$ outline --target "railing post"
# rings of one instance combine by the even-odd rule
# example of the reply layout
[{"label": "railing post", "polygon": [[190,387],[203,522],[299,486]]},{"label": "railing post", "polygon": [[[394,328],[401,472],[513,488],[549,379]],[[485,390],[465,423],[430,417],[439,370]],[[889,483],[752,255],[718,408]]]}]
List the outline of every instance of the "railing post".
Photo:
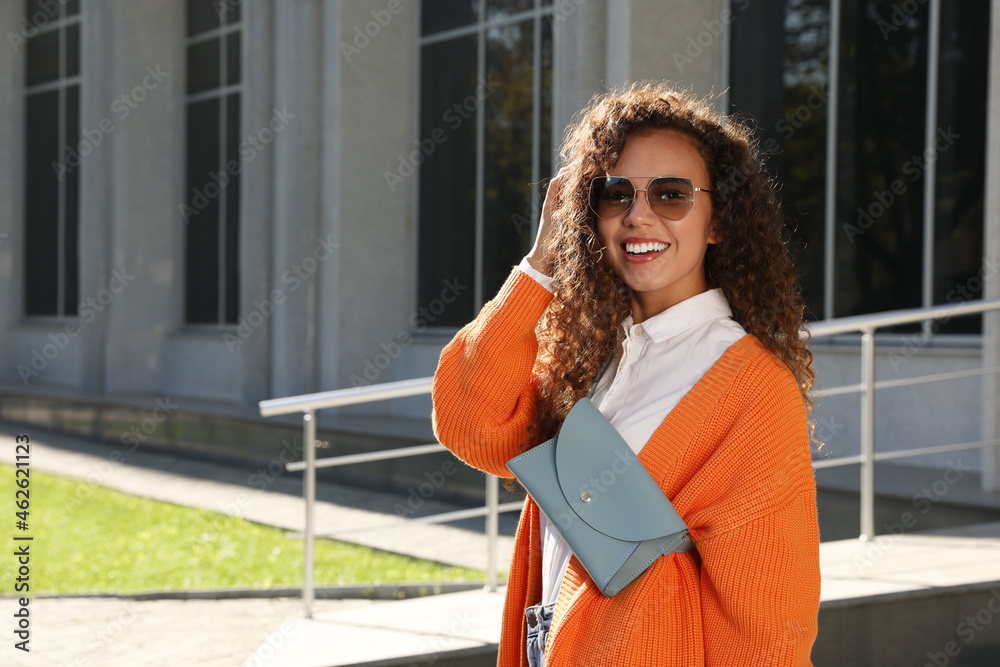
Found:
[{"label": "railing post", "polygon": [[860,432],[862,462],[861,467],[861,540],[874,540],[874,377],[875,343],[873,330],[867,328],[862,335],[862,382],[864,386],[861,409],[861,434]]},{"label": "railing post", "polygon": [[304,443],[306,464],[304,480],[305,510],[304,560],[303,577],[303,602],[306,618],[313,619],[314,585],[314,542],[315,528],[314,521],[315,499],[315,445],[316,435],[315,412],[311,410],[305,412],[303,416]]},{"label": "railing post", "polygon": [[487,509],[486,522],[487,544],[487,587],[490,592],[494,592],[497,588],[498,582],[497,572],[498,526],[498,499],[499,495],[498,486],[499,482],[497,476],[486,474],[486,497]]}]

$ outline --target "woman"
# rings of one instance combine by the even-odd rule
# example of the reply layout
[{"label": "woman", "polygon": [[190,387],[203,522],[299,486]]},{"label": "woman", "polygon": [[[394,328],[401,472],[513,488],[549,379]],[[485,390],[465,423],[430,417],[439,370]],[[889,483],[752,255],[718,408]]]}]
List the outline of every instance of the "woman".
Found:
[{"label": "woman", "polygon": [[804,309],[784,240],[778,203],[749,131],[705,102],[662,85],[635,85],[595,99],[567,134],[562,169],[549,187],[535,245],[496,296],[443,350],[433,386],[434,426],[438,439],[473,467],[503,477],[512,477],[504,462],[555,435],[567,412],[588,390],[603,367],[592,401],[624,437],[688,525],[695,550],[664,555],[615,597],[604,597],[550,522],[529,497],[521,514],[507,588],[498,665],[710,667],[809,666],[819,604],[819,538],[807,419],[811,356],[798,336]]}]

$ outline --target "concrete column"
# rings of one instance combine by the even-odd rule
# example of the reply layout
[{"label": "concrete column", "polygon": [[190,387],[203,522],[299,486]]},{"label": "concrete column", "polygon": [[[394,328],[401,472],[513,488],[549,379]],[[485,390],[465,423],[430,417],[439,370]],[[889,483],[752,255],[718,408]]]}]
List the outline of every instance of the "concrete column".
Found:
[{"label": "concrete column", "polygon": [[[415,172],[389,187],[385,173],[397,173],[400,163],[418,149],[416,129],[415,53],[419,22],[416,3],[403,3],[397,13],[372,14],[380,9],[365,3],[340,3],[339,37],[331,46],[362,44],[358,52],[329,54],[338,59],[340,69],[336,148],[338,155],[341,195],[336,205],[339,227],[338,295],[336,300],[338,327],[336,367],[324,362],[325,369],[335,368],[338,387],[351,386],[350,375],[362,376],[368,363],[376,365],[365,378],[375,384],[397,379],[398,359],[411,326],[408,317],[414,310],[415,250],[414,195],[418,180]],[[386,412],[386,405],[376,403],[356,410]],[[361,30],[368,42],[357,37]]]},{"label": "concrete column", "polygon": [[[991,186],[1000,180],[1000,0],[994,0],[991,4],[991,31],[990,44],[987,158],[984,231],[984,266],[995,266],[1000,259],[1000,191]],[[983,439],[1000,438],[1000,377],[994,374],[983,377]],[[1000,365],[1000,313],[994,312],[983,316],[983,362],[986,367]],[[982,486],[985,491],[1000,492],[1000,448],[983,450],[983,469]],[[984,295],[987,299],[1000,297],[1000,273],[987,270],[984,274]]]},{"label": "concrete column", "polygon": [[317,391],[318,301],[320,278],[327,267],[312,256],[320,231],[322,106],[322,52],[323,0],[302,0],[298,2],[276,2],[274,15],[275,37],[275,107],[287,116],[287,123],[274,139],[274,220],[272,284],[284,294],[284,301],[273,315],[272,378],[272,395],[277,397]]},{"label": "concrete column", "polygon": [[[242,158],[240,202],[240,314],[245,316],[258,307],[253,304],[273,301],[275,285],[272,263],[273,249],[267,239],[273,239],[275,226],[274,205],[274,150],[263,150],[253,154],[253,160]],[[241,138],[267,127],[275,108],[274,0],[243,0],[243,92],[241,98]],[[272,320],[266,320],[264,325],[253,330],[252,335],[239,344],[235,352],[240,356],[241,380],[240,387],[242,407],[255,413],[257,402],[271,397],[271,368]],[[283,304],[274,306],[276,310],[283,308]]]},{"label": "concrete column", "polygon": [[5,384],[21,384],[15,367],[22,361],[11,354],[7,341],[9,328],[20,319],[23,288],[23,222],[24,108],[23,86],[25,53],[26,49],[21,32],[24,3],[0,3],[0,35],[5,36],[0,52],[0,117],[6,120],[0,124],[0,281],[4,286],[0,293],[0,381]]},{"label": "concrete column", "polygon": [[[590,0],[580,3],[556,2],[553,20],[553,139],[553,165],[557,164],[555,158],[565,129],[575,114],[585,106],[595,94],[605,91],[604,81],[612,79],[608,58],[612,55],[608,46],[612,40],[607,24],[608,16],[608,3],[604,0]],[[627,52],[623,49],[615,48],[615,54]],[[612,4],[626,4],[612,0]]]},{"label": "concrete column", "polygon": [[[724,57],[727,52],[728,25],[736,8],[724,12],[723,0],[675,0],[668,4],[658,0],[608,0],[607,7],[608,36],[607,41],[607,78],[611,84],[640,80],[668,80],[680,86],[690,86],[696,94],[703,95],[713,92],[721,92],[725,69]],[[669,11],[669,18],[664,20],[664,11]]]},{"label": "concrete column", "polygon": [[341,388],[338,376],[340,347],[342,343],[340,328],[341,274],[342,257],[340,251],[342,218],[340,214],[341,174],[352,169],[351,164],[341,165],[342,155],[341,148],[342,140],[341,105],[344,98],[341,87],[341,68],[346,60],[340,48],[342,27],[341,22],[342,3],[337,0],[324,0],[323,10],[322,43],[323,82],[322,115],[324,125],[321,140],[321,203],[320,236],[337,246],[325,263],[320,278],[320,292],[323,296],[319,309],[318,380],[321,390]]},{"label": "concrete column", "polygon": [[[112,201],[115,188],[114,153],[120,150],[120,137],[113,131],[104,138],[101,146],[86,158],[86,165],[81,165],[80,182],[79,242],[80,266],[80,298],[93,297],[106,287],[111,271],[110,261],[113,208]],[[81,128],[96,128],[110,110],[109,103],[115,96],[118,59],[112,0],[84,0],[81,4],[82,19],[81,62]],[[102,394],[105,390],[106,337],[110,312],[110,308],[99,311],[93,310],[94,320],[81,323],[79,342],[81,353],[78,358],[80,391],[89,394]]]}]

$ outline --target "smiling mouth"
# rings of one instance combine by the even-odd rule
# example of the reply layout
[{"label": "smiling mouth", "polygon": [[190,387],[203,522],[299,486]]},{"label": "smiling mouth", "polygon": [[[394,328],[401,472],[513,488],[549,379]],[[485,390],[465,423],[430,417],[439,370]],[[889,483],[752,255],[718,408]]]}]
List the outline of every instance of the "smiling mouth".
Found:
[{"label": "smiling mouth", "polygon": [[640,256],[658,253],[667,249],[670,244],[659,242],[649,242],[645,243],[625,243],[621,244],[622,249],[630,256]]}]

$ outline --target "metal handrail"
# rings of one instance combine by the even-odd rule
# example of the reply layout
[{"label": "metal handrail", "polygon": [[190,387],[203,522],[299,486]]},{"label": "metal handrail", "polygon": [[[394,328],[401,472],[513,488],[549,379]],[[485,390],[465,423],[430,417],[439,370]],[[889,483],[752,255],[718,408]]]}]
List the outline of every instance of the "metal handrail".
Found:
[{"label": "metal handrail", "polygon": [[[304,471],[305,527],[304,533],[292,533],[291,537],[304,537],[303,603],[307,618],[312,618],[315,595],[314,575],[315,515],[315,474],[317,468],[339,466],[447,451],[445,447],[439,443],[320,459],[315,459],[316,439],[315,412],[322,409],[425,394],[431,391],[433,377],[422,378],[259,401],[261,415],[267,417],[302,412],[305,461],[286,463],[286,471]],[[487,551],[487,589],[495,591],[498,585],[497,569],[498,513],[518,510],[523,503],[499,504],[498,477],[486,475],[486,507],[444,513],[375,527],[370,529],[381,529],[411,523],[441,523],[474,516],[486,515]]]},{"label": "metal handrail", "polygon": [[[1000,310],[1000,298],[842,318],[807,324],[801,335],[814,339],[848,333],[862,332],[862,381],[857,383],[814,391],[816,397],[855,393],[863,394],[861,421],[861,454],[813,461],[814,469],[861,463],[861,540],[874,538],[874,462],[925,454],[998,446],[1000,440],[950,444],[892,452],[874,453],[874,390],[1000,372],[1000,367],[943,373],[900,380],[874,382],[874,330],[883,327]],[[304,494],[306,502],[304,565],[303,602],[307,617],[311,618],[314,599],[314,540],[315,472],[317,468],[346,465],[446,451],[440,443],[315,460],[315,412],[321,409],[393,399],[430,393],[433,377],[415,379],[266,400],[259,403],[261,415],[267,417],[302,412],[303,418],[305,461],[286,463],[286,470],[304,470]],[[416,523],[440,523],[466,517],[487,515],[488,585],[492,591],[497,587],[496,556],[499,511],[516,511],[523,503],[498,504],[498,478],[486,475],[486,506],[328,534],[333,535],[351,532],[389,528]]]},{"label": "metal handrail", "polygon": [[827,396],[851,393],[862,393],[860,455],[813,461],[814,469],[861,463],[861,525],[860,540],[874,539],[874,465],[876,461],[943,452],[994,447],[1000,444],[1000,440],[988,440],[975,443],[959,443],[876,454],[874,450],[874,394],[876,389],[905,386],[927,382],[1000,372],[1000,367],[984,368],[975,373],[966,371],[930,375],[876,383],[874,379],[875,330],[882,327],[923,322],[925,331],[929,331],[929,323],[934,320],[978,314],[1000,309],[1000,299],[989,299],[947,305],[892,311],[883,313],[848,317],[807,324],[800,335],[814,339],[848,333],[861,333],[862,378],[860,383],[823,389],[815,392],[814,396]]},{"label": "metal handrail", "polygon": [[1000,298],[994,299],[970,301],[954,304],[890,311],[881,313],[853,316],[809,323],[803,327],[804,335],[809,335],[813,338],[849,333],[871,331],[880,328],[923,321],[969,315],[1000,309]]}]

